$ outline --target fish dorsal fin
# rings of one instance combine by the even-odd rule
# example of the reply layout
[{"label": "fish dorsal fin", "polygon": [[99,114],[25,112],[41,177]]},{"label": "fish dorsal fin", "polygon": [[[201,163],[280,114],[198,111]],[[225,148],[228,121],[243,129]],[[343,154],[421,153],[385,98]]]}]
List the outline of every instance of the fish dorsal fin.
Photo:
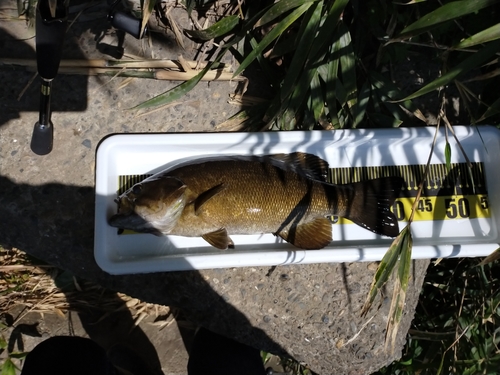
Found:
[{"label": "fish dorsal fin", "polygon": [[297,247],[308,250],[313,249],[321,249],[328,245],[332,240],[332,223],[326,218],[318,218],[313,221],[295,226],[277,233],[281,238]]},{"label": "fish dorsal fin", "polygon": [[303,176],[309,178],[322,181],[326,181],[329,166],[327,162],[316,155],[300,152],[296,152],[288,154],[281,154],[269,155],[269,158],[274,166],[278,167],[285,170],[290,170]]},{"label": "fish dorsal fin", "polygon": [[225,228],[221,228],[221,229],[202,235],[202,238],[206,241],[211,245],[221,250],[225,250],[229,247],[233,248],[234,244],[230,237],[229,237]]},{"label": "fish dorsal fin", "polygon": [[195,199],[194,204],[195,215],[199,215],[200,211],[200,210],[204,204],[223,190],[226,186],[222,183],[218,185],[213,187],[202,193]]}]

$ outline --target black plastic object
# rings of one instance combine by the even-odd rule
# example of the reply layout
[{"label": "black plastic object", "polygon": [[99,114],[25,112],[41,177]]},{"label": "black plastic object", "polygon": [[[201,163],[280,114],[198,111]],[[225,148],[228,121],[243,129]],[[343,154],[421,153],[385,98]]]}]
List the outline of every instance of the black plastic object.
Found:
[{"label": "black plastic object", "polygon": [[[120,6],[121,0],[108,0],[108,4],[110,4],[108,15],[108,19],[112,26],[117,29],[125,32],[131,35],[137,39],[140,39],[143,34],[142,29],[142,20],[132,15],[129,11],[119,10],[118,9]],[[146,28],[145,26],[144,30],[145,32]]]},{"label": "black plastic object", "polygon": [[37,65],[38,72],[42,80],[41,84],[40,99],[39,121],[35,123],[31,141],[31,150],[38,155],[45,155],[51,152],[53,145],[53,125],[51,121],[51,112],[50,105],[51,85],[52,81],[56,76],[58,71],[61,58],[64,38],[66,32],[68,11],[66,0],[57,0],[56,4],[55,15],[51,14],[49,4],[49,0],[38,0],[36,16],[36,43]]},{"label": "black plastic object", "polygon": [[35,123],[31,141],[31,148],[33,152],[39,155],[45,155],[51,152],[53,145],[53,125],[50,119],[51,112],[50,107],[51,80],[42,80],[40,95],[40,100],[39,121]]},{"label": "black plastic object", "polygon": [[49,0],[39,0],[36,15],[36,43],[37,67],[39,75],[44,79],[53,79],[57,74],[61,58],[63,43],[67,25],[68,10],[64,0],[57,0],[57,4],[56,8],[55,17],[52,17],[49,6]]},{"label": "black plastic object", "polygon": [[128,13],[120,11],[114,12],[109,12],[108,19],[113,27],[117,29],[121,30],[133,36],[137,39],[141,39],[141,25],[142,21],[139,19]]}]

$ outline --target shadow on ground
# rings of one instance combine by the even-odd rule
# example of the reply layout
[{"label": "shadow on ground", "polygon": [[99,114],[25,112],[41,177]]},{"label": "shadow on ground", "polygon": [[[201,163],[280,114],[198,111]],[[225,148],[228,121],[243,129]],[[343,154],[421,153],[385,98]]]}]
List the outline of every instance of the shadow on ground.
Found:
[{"label": "shadow on ground", "polygon": [[[236,340],[272,353],[287,354],[284,350],[260,329],[253,327],[245,316],[216,293],[198,272],[194,271],[118,276],[111,276],[98,269],[93,256],[94,207],[94,192],[92,188],[51,184],[36,186],[15,183],[6,177],[0,176],[0,242],[2,246],[19,248],[34,256],[55,266],[71,272],[78,277],[98,283],[107,289],[119,291],[148,302],[181,308],[188,320],[224,335],[230,335]],[[92,320],[98,317],[90,315],[85,328],[90,337],[95,339],[105,347],[111,344],[103,334],[98,325],[91,324]],[[117,331],[127,335],[133,322],[128,311],[117,322]],[[145,351],[149,352],[147,338],[137,329],[135,342],[143,342]],[[159,363],[157,358],[151,363]],[[185,342],[190,341],[187,335]]]}]

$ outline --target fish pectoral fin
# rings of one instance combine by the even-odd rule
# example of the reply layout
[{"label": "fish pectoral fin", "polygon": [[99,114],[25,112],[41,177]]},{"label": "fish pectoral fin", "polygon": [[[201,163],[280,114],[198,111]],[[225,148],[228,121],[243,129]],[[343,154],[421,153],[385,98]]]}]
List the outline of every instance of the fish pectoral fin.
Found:
[{"label": "fish pectoral fin", "polygon": [[297,247],[308,250],[313,249],[321,249],[328,245],[332,240],[332,225],[330,220],[326,218],[319,218],[307,223],[301,224],[285,229],[275,234]]},{"label": "fish pectoral fin", "polygon": [[220,184],[215,186],[202,193],[195,199],[194,204],[195,215],[199,215],[200,211],[200,210],[205,203],[225,189],[225,185],[222,183]]},{"label": "fish pectoral fin", "polygon": [[234,248],[234,244],[230,237],[229,237],[225,228],[221,228],[221,229],[202,235],[202,238],[206,241],[211,245],[221,250],[225,250],[229,248]]}]

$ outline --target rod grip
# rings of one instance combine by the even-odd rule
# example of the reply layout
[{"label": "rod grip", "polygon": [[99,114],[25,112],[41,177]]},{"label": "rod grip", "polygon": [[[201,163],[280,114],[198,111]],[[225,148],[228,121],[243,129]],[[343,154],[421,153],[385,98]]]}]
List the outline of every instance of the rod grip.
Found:
[{"label": "rod grip", "polygon": [[54,78],[57,74],[62,54],[62,49],[67,26],[67,8],[62,0],[58,0],[56,10],[55,17],[51,14],[47,0],[40,0],[37,5],[36,18],[36,45],[37,67],[39,75],[43,78],[49,80]]}]

